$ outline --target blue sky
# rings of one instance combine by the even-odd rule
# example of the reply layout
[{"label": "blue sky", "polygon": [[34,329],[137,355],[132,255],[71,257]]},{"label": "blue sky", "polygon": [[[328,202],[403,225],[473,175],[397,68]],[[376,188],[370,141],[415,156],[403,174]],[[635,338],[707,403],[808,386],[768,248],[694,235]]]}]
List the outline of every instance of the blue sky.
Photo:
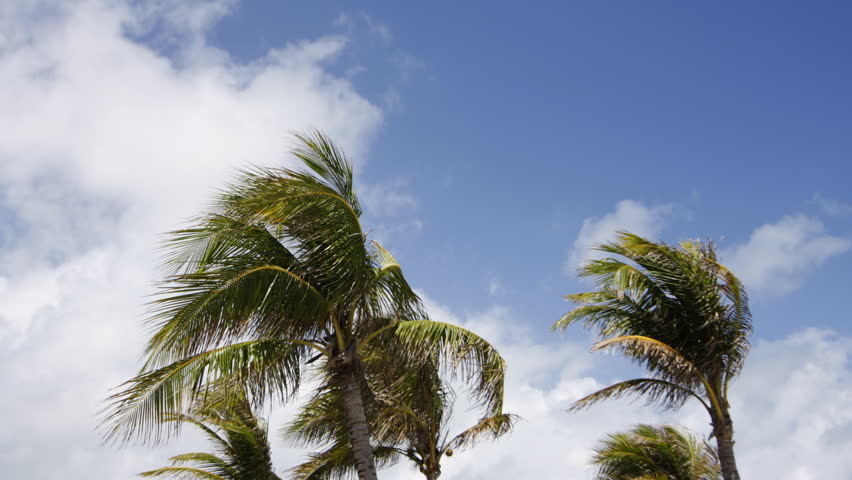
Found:
[{"label": "blue sky", "polygon": [[[48,478],[61,469],[68,478],[125,478],[161,464],[168,455],[200,447],[191,434],[157,449],[134,447],[118,451],[102,446],[94,429],[97,411],[108,390],[135,372],[146,333],[139,325],[155,279],[158,235],[198,212],[216,189],[247,164],[289,165],[287,132],[317,127],[326,130],[352,154],[371,232],[396,255],[436,319],[461,323],[495,342],[510,364],[506,407],[526,418],[510,438],[452,458],[442,479],[587,478],[589,449],[602,434],[642,422],[673,422],[707,434],[707,419],[691,405],[676,414],[618,401],[578,416],[564,412],[573,400],[638,370],[610,356],[588,353],[591,339],[580,329],[554,335],[549,328],[569,307],[561,296],[590,288],[572,274],[593,245],[623,228],[668,242],[697,237],[717,239],[724,259],[744,280],[752,293],[754,348],[732,398],[743,477],[800,480],[852,476],[852,372],[852,324],[845,305],[852,262],[852,171],[851,6],[846,2],[718,2],[714,4],[646,2],[553,2],[521,7],[516,2],[382,3],[179,0],[12,0],[0,3],[0,254],[0,391],[0,411],[11,412],[0,435],[0,469],[19,478]],[[275,437],[276,462],[281,472],[303,457]],[[419,476],[402,465],[384,474],[384,479],[409,480]],[[277,405],[270,415],[275,426],[293,411]],[[472,413],[458,408],[460,426]]]},{"label": "blue sky", "polygon": [[[249,2],[221,22],[211,33],[211,40],[244,60],[262,55],[270,45],[330,33],[350,34],[352,45],[330,67],[342,72],[363,67],[352,79],[356,88],[379,105],[388,91],[398,92],[400,105],[389,112],[362,172],[366,182],[400,182],[400,190],[416,199],[416,206],[400,213],[400,221],[414,215],[424,228],[392,239],[412,280],[451,306],[466,310],[491,301],[486,286],[495,279],[507,290],[504,298],[541,336],[565,307],[558,296],[584,288],[561,269],[567,251],[586,217],[602,217],[622,199],[676,206],[659,234],[667,241],[699,236],[720,240],[722,247],[744,242],[755,228],[796,212],[818,217],[833,235],[850,235],[850,216],[825,217],[813,195],[849,203],[852,103],[849,24],[852,8],[843,2],[808,5],[797,2],[697,4],[617,2],[556,2],[519,9],[514,2],[466,2],[462,5],[371,3],[352,11],[339,2],[295,3]],[[803,322],[849,332],[848,322],[824,308],[849,288],[839,279],[850,270],[852,256],[838,256],[810,274],[797,295],[755,299],[757,335],[776,337],[800,327]]]}]

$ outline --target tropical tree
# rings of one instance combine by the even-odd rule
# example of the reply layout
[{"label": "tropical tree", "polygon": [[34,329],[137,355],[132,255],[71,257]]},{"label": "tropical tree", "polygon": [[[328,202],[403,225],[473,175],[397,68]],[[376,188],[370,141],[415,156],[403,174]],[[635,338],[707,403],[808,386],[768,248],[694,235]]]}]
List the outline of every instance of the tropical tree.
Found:
[{"label": "tropical tree", "polygon": [[628,432],[611,434],[604,438],[595,449],[592,462],[597,468],[595,480],[721,480],[720,469],[715,449],[705,442],[698,440],[695,436],[671,426],[638,425]]},{"label": "tropical tree", "polygon": [[281,480],[274,472],[271,460],[266,423],[256,415],[244,392],[238,389],[228,389],[223,391],[215,390],[211,396],[199,399],[190,414],[178,414],[168,417],[166,421],[190,424],[200,429],[208,438],[215,448],[215,453],[195,452],[175,456],[170,459],[172,465],[141,473],[141,477],[162,478],[219,480]]},{"label": "tropical tree", "polygon": [[595,291],[566,296],[576,306],[553,326],[561,330],[581,320],[589,328],[595,329],[601,339],[592,349],[596,350],[615,348],[645,367],[650,376],[616,383],[577,401],[572,408],[581,409],[605,399],[627,395],[639,395],[666,408],[679,408],[688,399],[695,398],[708,412],[717,444],[724,480],[739,480],[733,449],[733,426],[728,399],[730,382],[741,370],[749,349],[748,338],[751,331],[751,319],[746,292],[737,277],[718,262],[714,244],[697,241],[682,242],[679,247],[653,242],[628,232],[620,232],[615,242],[597,246],[598,251],[617,256],[591,261],[579,268],[579,276],[593,279],[598,287]]},{"label": "tropical tree", "polygon": [[[484,438],[496,438],[510,431],[517,416],[496,411],[488,411],[475,425],[451,437],[449,424],[456,394],[442,374],[438,359],[433,357],[431,361],[405,364],[397,362],[391,364],[381,357],[367,355],[364,363],[369,390],[375,394],[369,400],[367,410],[374,441],[374,455],[383,466],[393,464],[401,458],[409,460],[429,480],[436,480],[441,475],[441,462],[444,456],[452,456],[455,451],[472,445]],[[348,441],[344,418],[340,413],[341,395],[332,389],[325,389],[312,398],[288,427],[286,434],[302,446],[326,446],[321,451],[311,454],[309,460],[293,469],[293,477],[302,480],[325,480],[345,478],[355,470],[354,458]]]},{"label": "tropical tree", "polygon": [[141,371],[110,398],[104,421],[108,439],[123,442],[138,438],[154,443],[176,432],[176,428],[163,428],[162,420],[166,414],[184,413],[197,395],[221,377],[240,381],[255,404],[271,398],[287,400],[301,384],[301,366],[317,359],[339,392],[359,478],[369,480],[377,479],[363,401],[362,351],[369,346],[387,357],[404,354],[414,359],[434,355],[452,358],[465,380],[473,383],[480,401],[493,406],[502,403],[504,361],[492,347],[473,333],[452,325],[425,320],[420,300],[408,284],[397,261],[376,242],[370,242],[360,220],[362,210],[354,189],[352,167],[345,155],[322,134],[296,135],[297,145],[293,152],[303,169],[254,169],[244,172],[220,194],[211,211],[197,219],[193,227],[174,232],[167,238],[166,276],[148,322],[152,329]]}]

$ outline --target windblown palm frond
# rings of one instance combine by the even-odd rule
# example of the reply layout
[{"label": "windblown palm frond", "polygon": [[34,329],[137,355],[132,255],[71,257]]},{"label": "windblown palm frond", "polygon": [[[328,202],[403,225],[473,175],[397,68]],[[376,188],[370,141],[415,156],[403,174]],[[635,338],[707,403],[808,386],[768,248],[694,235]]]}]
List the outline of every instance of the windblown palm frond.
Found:
[{"label": "windblown palm frond", "polygon": [[279,480],[273,469],[268,441],[266,424],[256,416],[245,392],[223,381],[210,394],[194,403],[192,413],[174,415],[166,420],[173,423],[185,423],[195,426],[204,432],[215,449],[215,453],[195,452],[175,456],[171,458],[172,465],[141,473],[141,477],[185,479],[252,480]]},{"label": "windblown palm frond", "polygon": [[629,397],[641,397],[651,403],[672,409],[680,407],[690,397],[698,399],[706,408],[710,408],[701,397],[689,389],[673,383],[653,378],[638,378],[616,383],[586,396],[578,400],[570,407],[570,411],[579,411],[605,400]]},{"label": "windblown palm frond", "polygon": [[700,441],[694,436],[671,426],[638,425],[628,432],[609,435],[596,447],[592,462],[597,468],[595,480],[631,480],[648,479],[671,480],[721,480],[720,468],[715,450],[705,442]]},{"label": "windblown palm frond", "polygon": [[580,268],[580,276],[592,278],[599,288],[593,292],[566,296],[577,306],[553,326],[560,330],[577,321],[584,321],[588,327],[597,329],[602,337],[640,335],[663,342],[689,360],[702,371],[709,368],[718,369],[724,380],[738,374],[749,348],[748,337],[751,331],[751,320],[746,293],[738,279],[719,263],[712,243],[683,242],[680,248],[654,242],[622,231],[615,242],[598,246],[600,251],[624,257],[591,261]]},{"label": "windblown palm frond", "polygon": [[284,400],[301,385],[300,365],[320,359],[327,379],[344,394],[346,421],[355,433],[350,437],[361,479],[375,480],[363,403],[369,399],[361,363],[363,355],[417,359],[432,351],[456,362],[453,368],[471,382],[481,401],[496,409],[502,401],[502,359],[477,337],[452,326],[441,326],[425,321],[420,328],[407,325],[425,318],[421,301],[406,280],[397,261],[380,244],[369,241],[360,221],[361,207],[354,190],[352,166],[341,150],[320,133],[296,135],[297,145],[293,153],[305,168],[255,168],[241,172],[236,181],[222,191],[211,209],[190,227],[170,234],[163,264],[167,275],[147,322],[152,331],[141,371],[110,398],[103,416],[107,439],[123,442],[138,439],[157,442],[176,432],[162,422],[167,416],[185,414],[195,398],[221,379],[236,379],[244,385],[254,406],[272,397]]},{"label": "windblown palm frond", "polygon": [[256,399],[275,395],[285,397],[294,391],[300,380],[300,362],[308,348],[300,344],[277,339],[263,339],[232,344],[201,353],[155,370],[142,373],[123,385],[124,389],[110,398],[117,406],[105,417],[114,429],[109,433],[129,440],[135,437],[141,437],[156,442],[163,436],[179,432],[181,422],[164,422],[168,419],[187,411],[196,399],[218,381],[229,379],[239,381]]},{"label": "windblown palm frond", "polygon": [[719,443],[720,459],[726,480],[738,480],[732,449],[733,430],[727,401],[729,384],[740,372],[749,349],[749,337],[752,327],[747,295],[740,281],[718,261],[714,244],[695,241],[682,242],[679,247],[653,242],[634,234],[620,231],[616,241],[598,246],[598,250],[615,256],[592,261],[580,267],[579,276],[593,279],[598,287],[595,291],[566,296],[575,306],[554,325],[554,329],[563,329],[577,322],[583,322],[589,328],[596,330],[601,339],[594,349],[614,348],[645,367],[652,377],[622,382],[594,393],[577,402],[573,408],[582,408],[607,398],[636,394],[667,408],[678,408],[689,398],[699,399],[709,414]]},{"label": "windblown palm frond", "polygon": [[510,432],[514,427],[514,425],[520,417],[513,414],[500,414],[481,418],[475,425],[460,433],[448,442],[446,448],[456,450],[470,447],[484,439],[495,439]]},{"label": "windblown palm frond", "polygon": [[410,364],[412,358],[429,358],[433,355],[438,355],[435,360],[443,371],[452,378],[458,378],[468,386],[475,399],[489,412],[497,414],[502,413],[502,407],[506,365],[504,360],[488,342],[469,330],[447,323],[425,320],[417,321],[399,322],[390,332],[381,338],[387,342],[381,347],[396,346],[391,351],[397,353],[398,361],[404,364]]}]

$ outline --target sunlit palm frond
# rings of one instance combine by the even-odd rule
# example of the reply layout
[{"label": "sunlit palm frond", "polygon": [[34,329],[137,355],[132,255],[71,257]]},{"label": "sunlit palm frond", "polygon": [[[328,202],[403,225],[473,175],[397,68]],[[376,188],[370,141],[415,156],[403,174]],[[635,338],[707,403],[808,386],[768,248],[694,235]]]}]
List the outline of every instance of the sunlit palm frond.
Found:
[{"label": "sunlit palm frond", "polygon": [[570,407],[570,411],[579,411],[605,400],[635,396],[644,398],[650,403],[654,403],[668,409],[677,409],[689,398],[697,398],[709,412],[711,407],[699,396],[693,391],[670,382],[653,378],[640,378],[619,382],[599,390],[578,400]]},{"label": "sunlit palm frond", "polygon": [[274,226],[276,232],[299,260],[303,268],[309,272],[315,286],[334,304],[355,300],[363,292],[371,276],[370,254],[365,243],[365,235],[359,220],[360,213],[334,188],[308,173],[282,169],[260,169],[243,173],[239,182],[231,186],[223,199],[223,209],[227,216],[248,223]]},{"label": "sunlit palm frond", "polygon": [[277,265],[246,265],[237,266],[184,275],[170,283],[163,296],[155,302],[153,322],[159,322],[146,350],[148,360],[144,368],[155,368],[182,358],[203,352],[221,343],[247,337],[314,338],[328,325],[315,321],[326,313],[327,307],[324,297],[311,285],[295,273]]},{"label": "sunlit palm frond", "polygon": [[326,136],[317,130],[309,133],[298,133],[294,135],[297,142],[293,152],[295,156],[303,160],[305,164],[346,200],[355,213],[360,217],[361,211],[360,204],[354,190],[353,171],[351,162],[341,150]]},{"label": "sunlit palm frond", "polygon": [[649,370],[657,373],[659,378],[676,384],[685,388],[694,389],[704,386],[710,388],[704,375],[687,359],[673,348],[658,340],[640,335],[625,335],[601,340],[592,347],[593,350],[603,350],[611,348],[619,349],[623,354],[645,365]]},{"label": "sunlit palm frond", "polygon": [[252,408],[247,393],[239,383],[231,379],[215,382],[213,389],[206,395],[198,397],[187,414],[169,416],[168,422],[187,423],[201,429],[213,443],[215,453],[193,452],[171,457],[171,466],[142,473],[141,476],[154,477],[162,476],[176,478],[218,478],[224,480],[278,480],[273,470],[265,422],[258,418]]},{"label": "sunlit palm frond", "polygon": [[746,295],[739,280],[726,268],[717,262],[713,243],[684,242],[678,247],[650,241],[637,235],[620,232],[616,241],[598,246],[598,250],[620,257],[594,260],[580,268],[581,275],[592,278],[598,286],[597,291],[567,296],[575,307],[553,326],[560,329],[579,321],[596,330],[602,338],[638,336],[653,339],[677,352],[679,361],[659,348],[651,348],[649,343],[626,342],[621,345],[623,352],[643,364],[656,376],[691,388],[697,386],[697,382],[687,380],[687,370],[679,367],[690,363],[719,394],[724,394],[724,387],[740,370],[749,348],[748,336],[752,328]]},{"label": "sunlit palm frond", "polygon": [[[272,264],[295,270],[299,269],[298,259],[290,251],[268,228],[260,224],[251,224],[217,213],[211,213],[206,216],[196,219],[193,226],[168,233],[164,242],[165,252],[161,265],[168,279],[175,275],[190,274],[245,262],[252,264]],[[307,275],[307,272],[299,271],[299,275]]]},{"label": "sunlit palm frond", "polygon": [[728,388],[732,379],[739,374],[749,350],[749,338],[752,328],[747,295],[741,283],[731,271],[718,262],[713,242],[688,241],[672,246],[620,231],[615,241],[598,246],[598,250],[613,256],[589,262],[580,268],[580,275],[592,279],[598,287],[595,291],[567,296],[575,307],[554,324],[554,328],[561,329],[579,321],[595,331],[602,340],[598,347],[615,346],[630,358],[644,366],[652,378],[623,382],[586,397],[574,405],[582,407],[606,398],[631,393],[643,394],[649,400],[670,408],[678,407],[690,396],[700,399],[710,415],[726,480],[739,480],[733,452],[733,424],[728,408]]},{"label": "sunlit palm frond", "polygon": [[638,425],[628,432],[610,434],[596,446],[592,462],[597,468],[595,480],[625,480],[648,479],[679,480],[721,480],[721,475],[717,457],[714,449],[704,442],[699,441],[692,435],[671,426]]},{"label": "sunlit palm frond", "polygon": [[496,414],[502,413],[502,408],[505,374],[505,362],[492,345],[471,331],[455,325],[427,320],[401,322],[392,329],[390,339],[397,347],[398,351],[414,357],[429,358],[433,355],[437,355],[443,368],[447,368],[450,374],[459,378],[468,385],[474,397],[485,407],[486,411]]},{"label": "sunlit palm frond", "polygon": [[140,473],[139,476],[147,478],[164,478],[178,480],[228,480],[227,478],[199,468],[174,466],[176,467],[165,467]]},{"label": "sunlit palm frond", "polygon": [[132,439],[141,439],[155,443],[178,431],[180,422],[162,423],[171,415],[187,413],[200,394],[207,391],[209,385],[222,378],[230,378],[240,382],[257,398],[274,395],[285,397],[293,392],[300,380],[300,361],[308,347],[284,340],[272,339],[262,339],[230,345],[199,354],[152,371],[143,372],[120,387],[121,391],[108,398],[110,403],[105,410],[104,422],[108,439],[126,442]]},{"label": "sunlit palm frond", "polygon": [[[218,456],[210,453],[200,452],[192,452],[174,456],[169,459],[174,465],[189,464],[209,472],[222,476],[228,476],[233,477],[235,473],[232,466],[227,462]],[[221,448],[228,444],[224,442],[216,448]]]},{"label": "sunlit palm frond", "polygon": [[447,443],[447,448],[455,450],[470,447],[481,440],[486,438],[495,439],[512,431],[516,422],[521,418],[513,414],[501,414],[482,418],[474,425],[456,436]]},{"label": "sunlit palm frond", "polygon": [[[367,302],[365,316],[371,321],[359,326],[365,331],[373,331],[382,326],[375,320],[390,319],[414,319],[425,318],[425,313],[420,299],[408,283],[403,274],[399,263],[382,245],[375,241],[371,243],[375,250],[374,258],[376,265],[373,269],[373,278],[370,284],[370,295],[366,298]],[[359,338],[366,338],[365,333],[360,333]]]}]

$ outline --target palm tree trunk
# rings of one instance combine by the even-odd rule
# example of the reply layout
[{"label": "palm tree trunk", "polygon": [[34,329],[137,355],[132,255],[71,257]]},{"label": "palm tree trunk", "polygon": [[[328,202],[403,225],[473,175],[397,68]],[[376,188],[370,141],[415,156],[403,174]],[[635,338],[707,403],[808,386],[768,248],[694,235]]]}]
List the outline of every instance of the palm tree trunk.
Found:
[{"label": "palm tree trunk", "polygon": [[716,427],[716,434],[717,446],[722,474],[724,480],[740,480],[740,476],[736,464],[733,448],[733,425],[730,417],[726,415],[726,417],[720,426]]},{"label": "palm tree trunk", "polygon": [[344,414],[348,425],[352,450],[358,474],[360,480],[377,480],[377,475],[371,447],[367,421],[359,382],[356,375],[354,362],[347,362],[347,365],[340,369],[338,374],[341,382]]},{"label": "palm tree trunk", "polygon": [[437,480],[439,477],[440,473],[435,472],[431,472],[425,475],[427,479],[428,480]]}]

